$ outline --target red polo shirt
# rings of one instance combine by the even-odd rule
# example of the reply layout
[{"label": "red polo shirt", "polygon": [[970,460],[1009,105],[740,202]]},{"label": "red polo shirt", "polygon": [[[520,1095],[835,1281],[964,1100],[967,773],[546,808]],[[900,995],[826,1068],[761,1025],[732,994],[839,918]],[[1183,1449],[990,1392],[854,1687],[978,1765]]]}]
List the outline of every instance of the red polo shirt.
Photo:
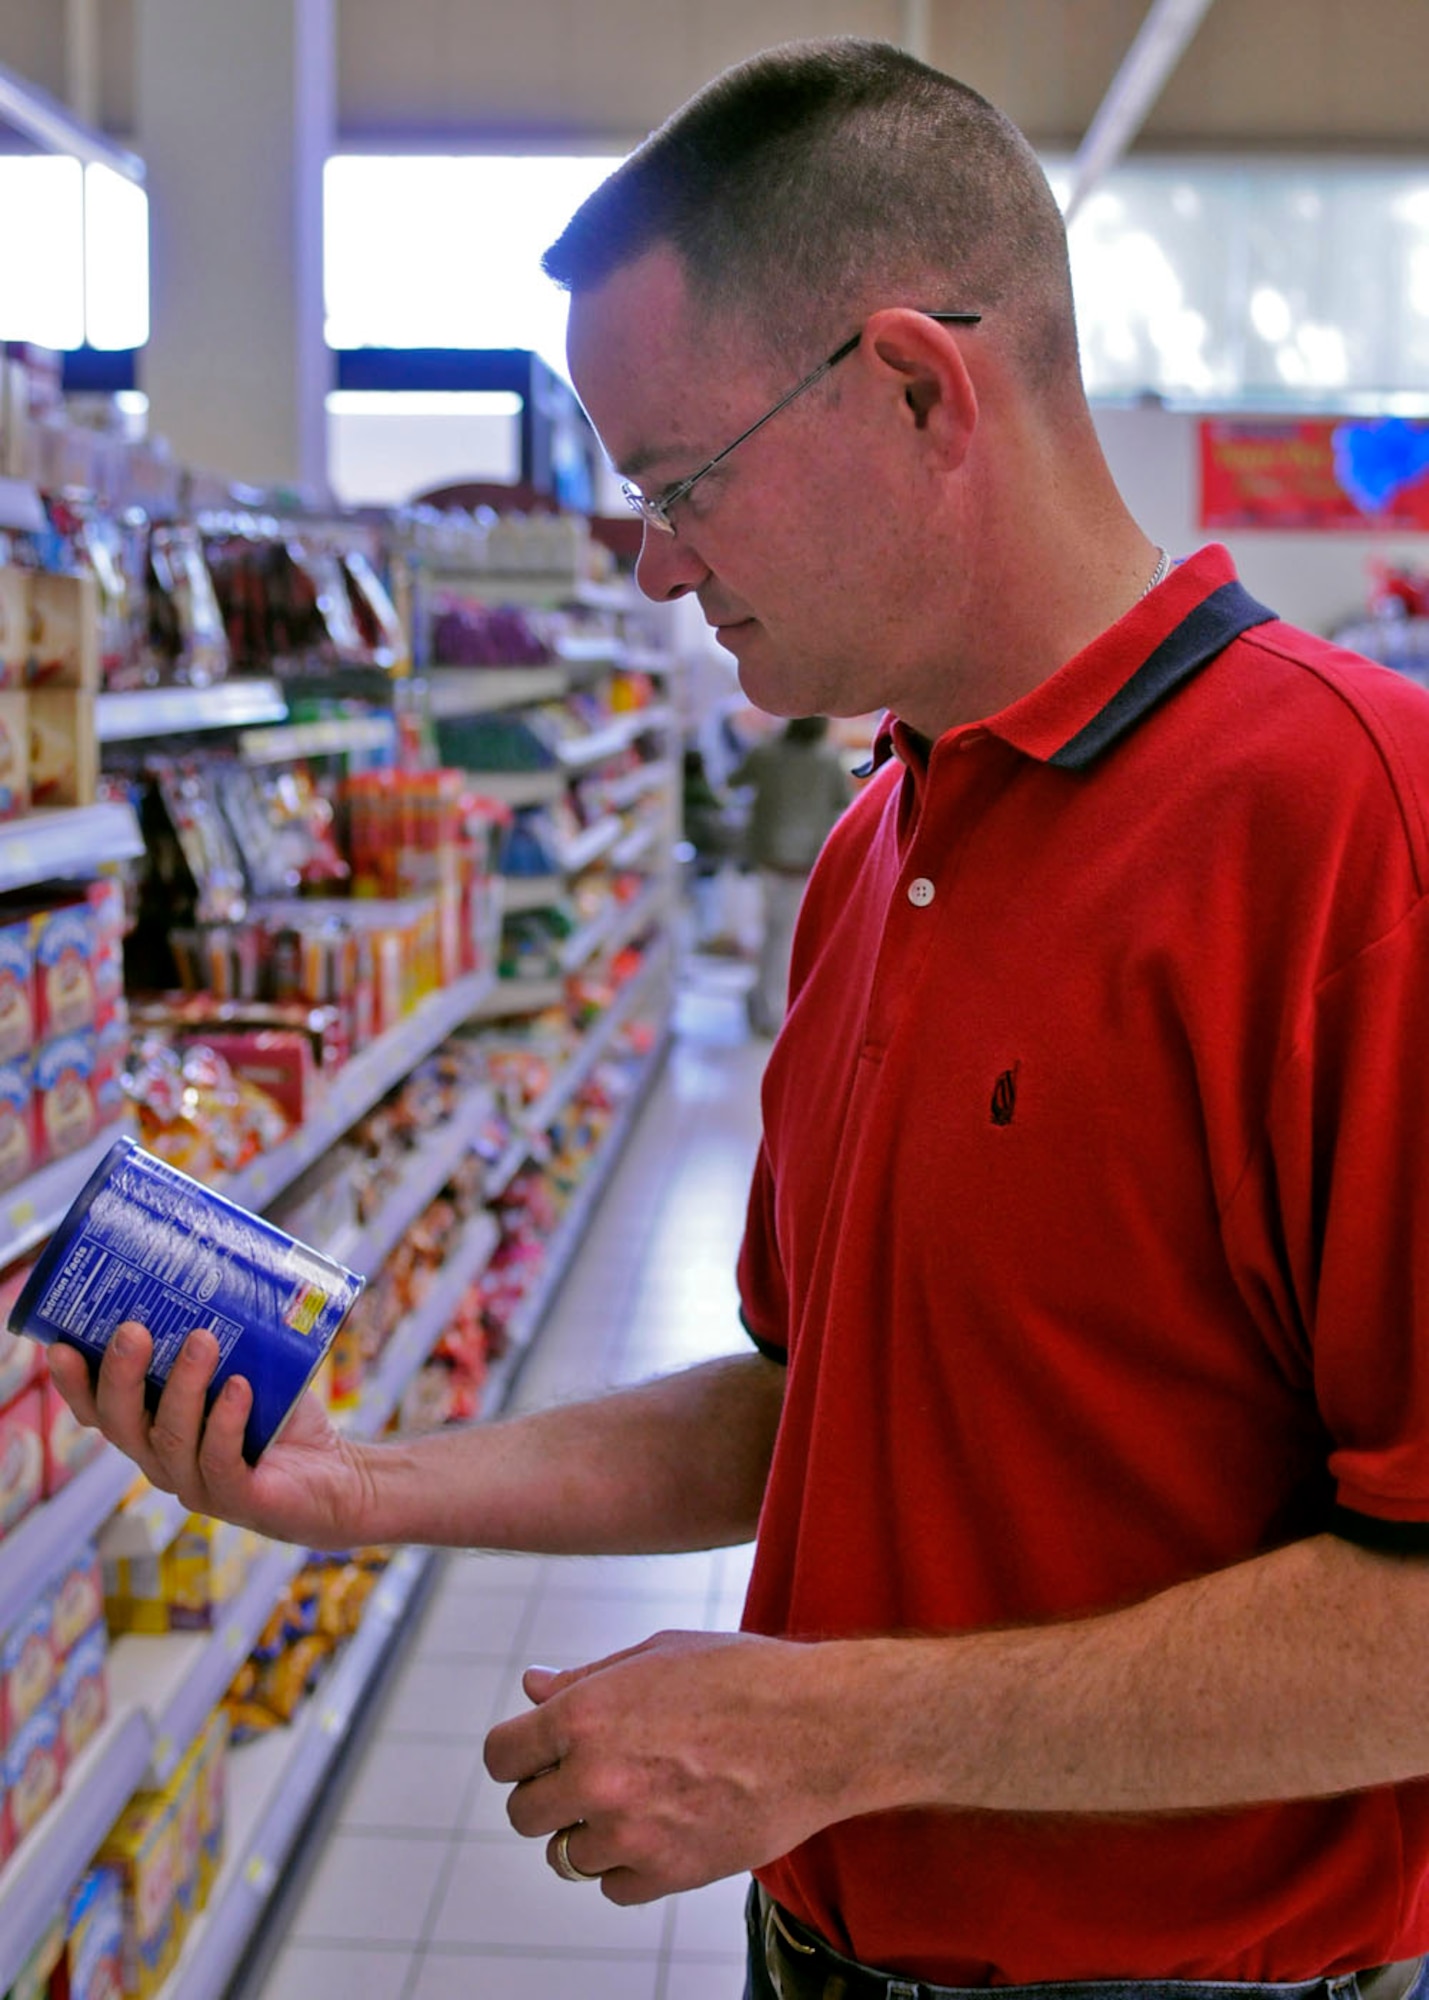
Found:
[{"label": "red polo shirt", "polygon": [[[1429,1549],[1429,772],[1429,697],[1403,679],[1277,622],[1236,584],[1226,551],[1208,547],[1033,693],[987,721],[945,734],[924,766],[895,722],[879,770],[834,833],[811,882],[795,948],[792,1009],[765,1073],[765,1132],[739,1265],[749,1331],[789,1359],[789,1378],[745,1617],[750,1630],[804,1637],[950,1631],[1095,1614],[1323,1529]],[[777,1899],[856,1958],[942,1983],[979,1984],[1123,1976],[1285,1980],[1362,1967],[1429,1948],[1429,1784],[1350,1797],[1135,1821],[918,1811],[838,1824],[761,1873]]]}]

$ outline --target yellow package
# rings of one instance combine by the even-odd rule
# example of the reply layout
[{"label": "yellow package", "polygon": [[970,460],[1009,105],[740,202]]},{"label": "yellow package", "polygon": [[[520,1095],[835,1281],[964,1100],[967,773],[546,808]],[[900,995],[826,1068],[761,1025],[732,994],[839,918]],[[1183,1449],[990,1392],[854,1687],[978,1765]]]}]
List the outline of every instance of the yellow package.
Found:
[{"label": "yellow package", "polygon": [[191,1515],[173,1543],[160,1559],[162,1592],[169,1608],[169,1630],[212,1629],[216,1613],[240,1592],[251,1560],[252,1538],[247,1530],[199,1515]]},{"label": "yellow package", "polygon": [[103,1563],[105,1618],[111,1634],[134,1633],[163,1634],[169,1630],[169,1609],[163,1594],[159,1557],[147,1556],[106,1558]]},{"label": "yellow package", "polygon": [[163,1792],[136,1792],[100,1847],[95,1861],[115,1868],[120,1875],[124,1907],[123,1981],[127,2000],[148,2000],[161,1986],[177,1956],[178,1936],[174,1920],[177,1853],[173,1803]]},{"label": "yellow package", "polygon": [[206,1904],[222,1864],[225,1840],[227,1755],[229,1743],[229,1721],[227,1715],[221,1707],[210,1718],[193,1748],[195,1789],[198,1803],[199,1850],[196,1907],[201,1910]]}]

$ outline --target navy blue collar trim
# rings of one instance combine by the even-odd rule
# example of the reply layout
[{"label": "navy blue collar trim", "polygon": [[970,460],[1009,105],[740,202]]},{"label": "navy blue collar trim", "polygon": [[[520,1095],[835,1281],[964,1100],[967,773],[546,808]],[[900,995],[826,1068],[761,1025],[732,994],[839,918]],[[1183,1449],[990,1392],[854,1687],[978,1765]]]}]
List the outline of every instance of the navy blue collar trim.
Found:
[{"label": "navy blue collar trim", "polygon": [[1084,769],[1141,721],[1154,707],[1249,628],[1274,620],[1278,615],[1257,601],[1234,579],[1218,588],[1191,610],[1099,712],[1046,761],[1072,771]]}]

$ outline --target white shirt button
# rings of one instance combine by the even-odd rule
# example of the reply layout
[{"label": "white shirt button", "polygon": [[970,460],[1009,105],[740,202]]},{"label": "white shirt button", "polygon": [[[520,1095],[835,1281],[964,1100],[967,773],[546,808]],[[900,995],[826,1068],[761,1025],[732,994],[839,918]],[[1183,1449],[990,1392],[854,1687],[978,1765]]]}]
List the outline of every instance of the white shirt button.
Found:
[{"label": "white shirt button", "polygon": [[915,907],[924,908],[932,903],[936,893],[934,883],[928,878],[920,877],[915,879],[909,884],[907,892],[908,899]]}]

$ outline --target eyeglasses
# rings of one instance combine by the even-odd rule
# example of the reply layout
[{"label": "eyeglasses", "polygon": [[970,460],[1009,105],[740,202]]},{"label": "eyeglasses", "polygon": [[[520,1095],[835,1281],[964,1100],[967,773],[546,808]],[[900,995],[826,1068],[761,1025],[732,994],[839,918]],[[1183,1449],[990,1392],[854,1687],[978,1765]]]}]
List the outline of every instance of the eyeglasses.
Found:
[{"label": "eyeglasses", "polygon": [[[624,483],[621,490],[627,502],[647,525],[665,534],[674,534],[677,530],[669,515],[676,504],[687,498],[696,485],[739,446],[823,377],[858,347],[862,337],[861,329],[833,352],[752,424],[689,476],[655,497],[648,497],[632,484]],[[919,309],[927,317],[940,323],[971,325],[979,323],[983,315],[976,312],[950,312]]]}]

